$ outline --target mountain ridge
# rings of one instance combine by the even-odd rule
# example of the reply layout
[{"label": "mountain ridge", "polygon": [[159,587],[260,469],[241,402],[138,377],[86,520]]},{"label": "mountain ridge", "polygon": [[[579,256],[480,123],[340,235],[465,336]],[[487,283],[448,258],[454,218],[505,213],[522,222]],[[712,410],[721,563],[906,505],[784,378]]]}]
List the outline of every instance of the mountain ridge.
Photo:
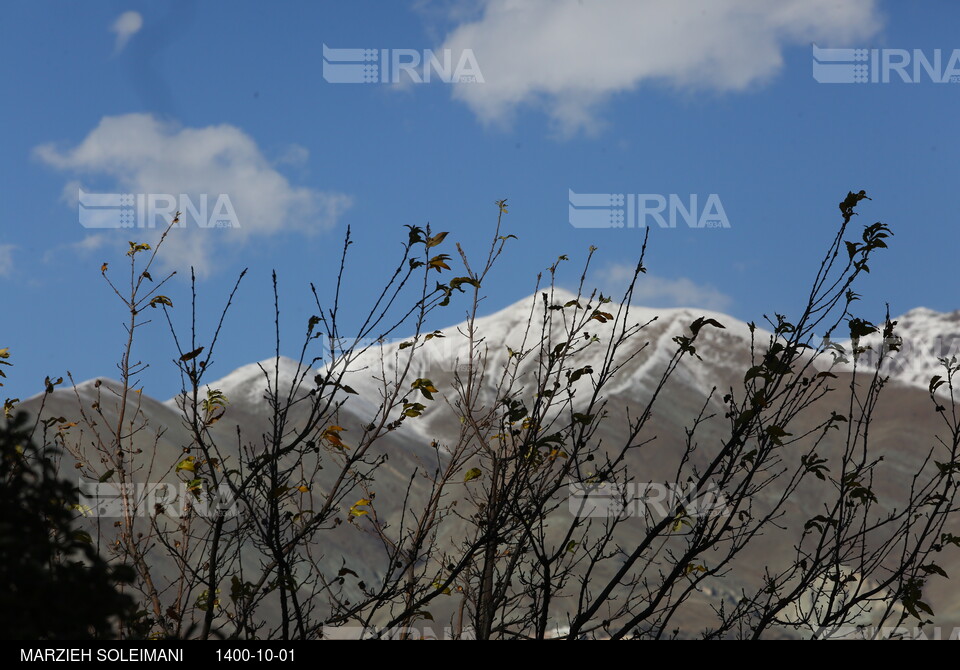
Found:
[{"label": "mountain ridge", "polygon": [[[944,375],[939,357],[960,356],[960,310],[941,312],[920,306],[892,319],[897,323],[896,333],[902,340],[899,352],[893,352],[882,370],[893,382],[926,389],[933,375]],[[272,382],[278,363],[280,380],[286,387],[294,377],[309,380],[326,369],[328,363],[315,367],[299,364],[295,359],[281,355],[243,365],[204,385],[253,402],[259,401],[269,376]],[[663,326],[655,348],[659,352],[668,351],[671,339],[696,318],[713,319],[723,325],[726,332],[745,343],[750,339],[749,324],[728,314],[712,310],[689,307],[658,308],[630,305],[629,310],[631,324],[648,323]],[[533,306],[535,317],[545,291],[538,291],[500,310],[475,319],[480,338],[488,340],[497,332],[502,335],[497,347],[511,345],[510,337],[526,326]],[[442,329],[443,337],[437,337],[432,344],[418,352],[434,366],[453,371],[459,358],[466,359],[466,343],[457,341],[468,323],[464,320]],[[582,306],[602,307],[600,302],[559,287],[552,289],[551,304],[560,305],[579,300]],[[882,346],[880,334],[864,337],[861,344],[872,347],[860,361],[860,368],[873,361]],[[119,387],[119,381],[108,377],[94,377],[76,384],[77,393],[91,395],[97,382]],[[413,341],[412,337],[392,338],[382,344],[382,353],[389,358],[396,354],[401,344]],[[369,350],[358,358],[358,365],[370,366],[375,356],[370,352],[381,349],[378,343],[360,342]],[[642,376],[664,361],[663,357],[652,357],[634,373]],[[759,345],[764,344],[771,332],[757,325],[755,336]],[[622,305],[611,301],[601,308],[614,315]],[[849,359],[852,343],[848,338],[834,341],[843,346]],[[177,406],[178,394],[161,402],[174,410]],[[487,361],[495,366],[504,363],[502,355]],[[710,383],[706,378],[689,378],[690,383]],[[840,362],[839,369],[852,370],[852,365]],[[719,357],[712,362],[723,364]],[[820,366],[827,369],[825,360]]]}]

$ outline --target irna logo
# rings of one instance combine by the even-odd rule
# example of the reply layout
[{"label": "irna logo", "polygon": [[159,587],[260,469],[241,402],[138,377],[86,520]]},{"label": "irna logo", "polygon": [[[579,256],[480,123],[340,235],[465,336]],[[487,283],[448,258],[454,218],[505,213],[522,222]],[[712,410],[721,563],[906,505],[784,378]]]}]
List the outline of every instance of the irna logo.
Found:
[{"label": "irna logo", "polygon": [[209,206],[210,199],[207,194],[200,194],[196,203],[186,193],[175,196],[171,194],[88,193],[79,188],[78,206],[79,222],[84,228],[145,228],[166,227],[179,211],[182,215],[177,227],[186,227],[188,219],[201,228],[239,228],[240,224],[228,194],[218,194],[212,207]]},{"label": "irna logo", "polygon": [[392,49],[331,48],[323,44],[323,79],[329,83],[429,83],[434,80],[449,84],[468,83],[486,83],[472,50],[464,49],[455,60],[451,49],[443,49],[439,56],[433,50]]}]

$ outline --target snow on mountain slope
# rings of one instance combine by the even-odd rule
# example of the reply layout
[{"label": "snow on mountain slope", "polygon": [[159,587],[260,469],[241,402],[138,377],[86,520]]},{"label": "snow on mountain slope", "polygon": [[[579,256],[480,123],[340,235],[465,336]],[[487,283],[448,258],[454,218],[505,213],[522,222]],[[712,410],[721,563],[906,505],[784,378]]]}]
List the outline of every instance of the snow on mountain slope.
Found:
[{"label": "snow on mountain slope", "polygon": [[[603,368],[609,342],[627,327],[638,331],[617,353],[616,362],[623,366],[606,385],[605,395],[616,394],[642,401],[651,393],[679,345],[672,340],[679,336],[691,336],[690,326],[697,318],[711,319],[724,326],[704,325],[696,342],[697,353],[703,360],[687,355],[670,382],[705,393],[735,372],[741,375],[750,363],[750,330],[747,324],[722,313],[686,308],[667,309],[635,307],[621,313],[621,305],[591,300],[557,288],[549,294],[545,310],[542,291],[475,321],[474,363],[481,372],[477,391],[487,407],[501,397],[505,370],[516,376],[513,392],[524,386],[532,392],[532,382],[556,346],[569,340],[575,353],[565,362],[565,371],[590,366],[596,375]],[[355,359],[344,381],[376,405],[385,394],[393,392],[408,396],[411,402],[423,400],[410,384],[418,378],[431,380],[442,396],[452,402],[456,398],[455,374],[465,381],[472,356],[467,321],[442,330],[443,337],[420,338],[411,346],[412,338],[375,344]],[[431,420],[439,405],[423,401],[425,422],[413,422],[431,430],[438,428]],[[582,399],[592,392],[593,376],[587,373],[573,386]],[[754,334],[758,347],[766,346],[770,333],[757,327]],[[571,341],[571,324],[580,325]],[[589,318],[599,311],[598,319]]]},{"label": "snow on mountain slope", "polygon": [[[284,391],[288,389],[293,380],[309,380],[311,384],[316,372],[288,357],[281,356],[242,366],[216,381],[208,382],[205,387],[221,390],[231,402],[245,402],[251,404],[256,404],[261,402],[268,385],[273,386],[279,379],[279,387]],[[177,407],[176,397],[169,400],[164,403],[173,408]]]},{"label": "snow on mountain slope", "polygon": [[[505,369],[516,370],[520,385],[534,377],[540,364],[540,349],[545,357],[557,344],[567,341],[571,322],[586,322],[573,346],[577,351],[567,363],[577,367],[589,366],[596,372],[603,367],[609,341],[626,326],[641,329],[618,354],[617,362],[624,365],[606,387],[606,393],[642,399],[654,390],[678,345],[673,338],[691,335],[690,324],[700,317],[721,323],[725,328],[704,325],[695,344],[700,359],[686,355],[670,381],[704,394],[733,376],[740,377],[750,365],[751,335],[760,352],[768,345],[770,331],[757,327],[752,335],[748,324],[723,313],[689,308],[663,309],[631,306],[614,331],[614,321],[588,320],[595,309],[617,317],[621,305],[587,300],[561,288],[548,293],[548,306],[565,308],[544,310],[543,291],[475,321],[474,363],[482,372],[479,391],[486,401],[494,401]],[[393,339],[382,342],[365,342],[344,373],[343,382],[357,391],[356,395],[341,394],[351,412],[365,421],[376,418],[384,397],[392,395],[415,402],[423,399],[411,385],[415,379],[429,379],[451,401],[455,373],[465,378],[471,359],[471,345],[465,321],[441,330],[443,336]],[[926,389],[933,375],[944,373],[938,357],[960,355],[960,311],[945,314],[919,307],[898,318],[897,333],[902,339],[900,352],[893,352],[881,371],[896,382]],[[314,377],[329,370],[330,363],[313,370],[288,357],[248,364],[207,385],[222,390],[230,401],[251,408],[261,405],[267,386],[278,376],[282,393],[297,379],[304,394],[315,387]],[[860,357],[859,368],[872,364],[881,345],[879,333],[863,339],[873,349]],[[407,422],[413,430],[426,436],[431,422]],[[817,370],[831,369],[831,356],[826,354],[815,363]],[[589,393],[590,376],[586,375],[578,384],[583,394]],[[851,370],[853,365],[840,363],[834,370]],[[176,397],[164,403],[173,410],[177,408]],[[588,344],[583,331],[599,339]],[[436,407],[427,402],[426,419]],[[850,357],[850,341],[841,342]],[[90,382],[77,387],[82,392]],[[343,369],[339,359],[337,374]]]},{"label": "snow on mountain slope", "polygon": [[[621,353],[623,366],[604,390],[609,416],[597,432],[597,442],[605,447],[623,442],[627,413],[646,404],[671,355],[678,349],[673,337],[690,335],[689,324],[699,317],[716,320],[725,327],[703,326],[695,345],[702,360],[687,355],[660,398],[645,435],[657,438],[631,454],[630,469],[653,482],[673,476],[671,455],[683,453],[684,431],[714,384],[718,385],[717,402],[728,386],[741,384],[750,361],[750,326],[727,315],[690,308],[656,309],[633,307],[627,319],[629,325],[646,325]],[[419,338],[415,346],[400,347],[412,337],[372,344],[352,362],[343,380],[359,393],[339,395],[348,401],[344,413],[332,420],[347,428],[344,441],[351,443],[380,409],[381,394],[394,394],[428,406],[423,415],[387,432],[379,446],[391,458],[378,473],[376,491],[383,518],[396,522],[412,473],[439,455],[428,446],[435,439],[442,444],[454,444],[462,425],[446,404],[456,399],[455,376],[471,358],[463,323],[442,330],[445,337]],[[596,373],[583,375],[576,384],[578,402],[592,391],[593,378],[604,362],[605,344],[615,333],[613,320],[589,320],[596,308],[616,316],[620,305],[579,299],[580,306],[545,310],[539,293],[477,320],[478,354],[484,357],[482,374],[477,377],[478,392],[488,409],[502,397],[498,387],[503,366],[516,366],[523,387],[540,368],[541,337],[546,333],[545,356],[566,339],[564,324],[583,319],[600,340],[585,347],[566,363],[567,370],[590,365]],[[941,421],[915,383],[929,383],[918,367],[909,386],[889,390],[870,437],[889,467],[877,481],[878,496],[884,501],[898,501],[910,486],[913,463],[925,456],[925,436],[934,434]],[[300,379],[302,395],[316,388],[314,377],[330,368],[308,369],[283,356],[244,366],[208,384],[223,391],[230,401],[224,419],[211,428],[216,442],[229,450],[236,442],[236,428],[242,428],[245,441],[255,445],[270,430],[271,412],[263,397],[269,380],[278,375],[281,392]],[[152,428],[163,429],[163,437],[148,431],[136,434],[163,474],[175,479],[174,466],[191,440],[174,399],[161,404],[135,393]],[[324,537],[324,571],[336,575],[345,557],[367,580],[377,578],[377,547],[365,536],[347,533],[352,527]],[[924,353],[918,342],[939,339],[950,346],[960,331],[960,313],[942,314],[919,308],[899,318],[898,330],[907,343],[905,351]],[[731,598],[753,584],[754,566],[786,564],[793,559],[792,544],[773,534],[759,538],[745,560],[747,571],[710,586],[717,598]],[[116,382],[103,380],[98,388],[93,380],[77,386],[81,406],[89,407],[100,396],[108,426],[116,423]],[[792,497],[786,522],[797,524],[820,512],[824,493],[816,487]],[[77,419],[75,389],[59,387],[54,394],[24,402],[25,406],[44,399],[46,415]],[[724,434],[723,413],[714,411],[715,419],[698,428],[701,447],[690,462],[705,457]],[[959,620],[960,600],[954,590],[944,589],[930,594],[930,602],[945,622]],[[822,408],[797,418],[795,434],[811,432],[824,412],[844,407],[831,396]],[[430,403],[411,384],[417,378],[430,379],[439,390]],[[318,490],[330,489],[334,467],[318,471],[310,484]],[[577,298],[567,291],[555,291],[548,306],[564,306]],[[765,351],[770,333],[757,327],[753,334],[758,350]],[[710,610],[707,600],[694,606],[695,614]],[[425,489],[412,487],[413,508]],[[688,617],[683,626],[692,630],[700,620]],[[956,561],[943,564],[948,574],[958,570]],[[291,425],[302,419],[299,408],[291,414]],[[389,421],[398,418],[400,407],[393,407]],[[623,543],[636,544],[638,536],[628,535]],[[573,346],[585,345],[589,339],[578,338]],[[69,434],[80,439],[77,427]]]},{"label": "snow on mountain slope", "polygon": [[[881,367],[881,373],[889,376],[892,382],[928,389],[932,377],[938,375],[945,377],[946,373],[940,359],[955,357],[960,361],[960,310],[943,314],[921,306],[893,319],[896,323],[894,334],[899,347],[898,351],[893,350],[890,342],[883,343],[882,332],[863,337],[859,345],[871,348],[860,355],[857,365],[860,370],[869,369],[875,366],[885,346],[888,356]],[[841,341],[848,359],[852,359],[851,340]],[[845,369],[853,369],[852,361],[840,366]],[[882,329],[883,319],[873,322]],[[948,392],[944,385],[940,392]]]},{"label": "snow on mountain slope", "polygon": [[[711,319],[725,327],[704,326],[695,344],[702,361],[688,354],[670,381],[705,394],[733,372],[741,373],[749,363],[750,330],[747,324],[722,313],[687,308],[659,309],[632,306],[628,310],[613,302],[602,304],[561,289],[549,290],[546,308],[541,291],[475,322],[475,339],[471,348],[466,321],[442,330],[443,336],[394,339],[382,342],[364,342],[344,373],[342,356],[331,363],[329,354],[320,369],[310,369],[285,356],[246,365],[204,386],[222,390],[234,409],[258,415],[268,412],[263,399],[268,386],[277,384],[284,395],[296,381],[300,386],[299,396],[316,388],[314,378],[319,374],[343,372],[343,383],[353,388],[357,394],[338,393],[350,414],[363,424],[378,419],[385,396],[425,404],[422,421],[404,421],[403,432],[412,431],[420,439],[432,438],[450,416],[441,410],[445,403],[427,401],[412,385],[415,379],[429,379],[439,391],[435,400],[456,401],[455,374],[466,380],[471,359],[481,374],[476,376],[480,398],[489,407],[502,397],[504,374],[516,374],[513,392],[525,386],[527,394],[532,393],[534,380],[556,346],[570,340],[572,324],[578,324],[565,370],[589,367],[597,374],[603,368],[609,342],[625,327],[639,331],[618,351],[616,362],[623,365],[605,388],[605,395],[617,394],[641,402],[649,397],[678,346],[674,337],[691,335],[690,324],[698,318]],[[585,374],[574,386],[580,399],[590,396],[593,382],[592,374]],[[758,328],[754,335],[759,346],[765,346],[770,333]],[[177,410],[177,397],[164,403],[169,409]]]}]

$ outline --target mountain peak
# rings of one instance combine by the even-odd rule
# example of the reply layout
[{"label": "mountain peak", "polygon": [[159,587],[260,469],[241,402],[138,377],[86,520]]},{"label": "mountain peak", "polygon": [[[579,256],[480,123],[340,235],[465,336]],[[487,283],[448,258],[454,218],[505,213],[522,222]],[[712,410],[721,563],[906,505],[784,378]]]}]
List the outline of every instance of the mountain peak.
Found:
[{"label": "mountain peak", "polygon": [[[306,364],[301,365],[297,360],[284,356],[268,358],[258,362],[241,366],[220,379],[203,384],[207,388],[221,390],[231,402],[242,399],[253,402],[259,402],[268,383],[272,386],[277,378],[281,389],[288,388],[294,380],[303,378],[311,379],[315,372]],[[167,400],[167,404],[175,404],[176,398]]]}]

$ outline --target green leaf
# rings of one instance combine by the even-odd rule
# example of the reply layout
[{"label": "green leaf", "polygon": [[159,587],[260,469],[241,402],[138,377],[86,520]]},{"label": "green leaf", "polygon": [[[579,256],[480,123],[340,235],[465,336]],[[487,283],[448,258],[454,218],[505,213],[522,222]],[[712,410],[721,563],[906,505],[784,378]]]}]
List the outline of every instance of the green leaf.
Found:
[{"label": "green leaf", "polygon": [[426,408],[423,404],[419,403],[414,403],[404,402],[403,415],[409,417],[419,417]]},{"label": "green leaf", "polygon": [[99,483],[104,483],[110,479],[114,475],[115,471],[114,469],[110,469],[98,478]]},{"label": "green leaf", "polygon": [[158,304],[160,304],[173,308],[173,304],[171,300],[167,297],[162,295],[158,295],[151,299],[149,306],[155,309]]},{"label": "green leaf", "polygon": [[435,387],[430,379],[419,378],[412,383],[412,388],[419,390],[425,398],[432,400],[433,398],[432,393],[438,392],[438,389]]},{"label": "green leaf", "polygon": [[150,250],[151,246],[146,243],[135,243],[131,241],[129,242],[130,248],[126,255],[133,256],[137,253],[141,251]]},{"label": "green leaf", "polygon": [[[207,611],[211,606],[209,588],[200,594],[195,602],[195,606],[202,611]],[[218,598],[214,598],[212,605],[215,607],[219,605],[220,602]],[[219,594],[219,589],[217,589],[214,594]]]},{"label": "green leaf", "polygon": [[482,471],[478,468],[472,468],[467,471],[464,477],[464,481],[465,483],[478,478],[482,476]]},{"label": "green leaf", "polygon": [[184,470],[191,472],[195,471],[195,456],[189,456],[177,464],[175,470],[177,472]]}]

